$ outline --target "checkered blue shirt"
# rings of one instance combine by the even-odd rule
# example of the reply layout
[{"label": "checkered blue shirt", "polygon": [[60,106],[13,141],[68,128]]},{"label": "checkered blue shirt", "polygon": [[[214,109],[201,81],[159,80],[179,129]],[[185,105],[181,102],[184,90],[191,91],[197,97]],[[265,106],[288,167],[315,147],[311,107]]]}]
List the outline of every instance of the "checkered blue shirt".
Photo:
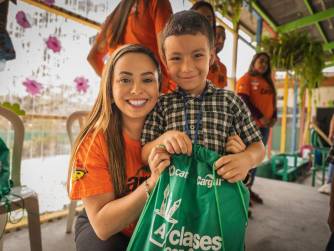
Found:
[{"label": "checkered blue shirt", "polygon": [[186,106],[190,137],[193,141],[195,137],[197,114],[203,109],[198,131],[198,144],[203,145],[209,149],[217,152],[222,155],[226,154],[225,147],[228,136],[238,134],[245,144],[247,146],[255,142],[261,141],[261,134],[251,117],[249,110],[241,98],[232,92],[224,89],[216,88],[209,82],[201,103],[200,97],[194,97],[184,93],[181,89],[177,89],[175,92],[164,95],[160,97],[157,104],[152,112],[148,115],[142,132],[141,141],[143,145],[148,142],[152,141],[168,130],[173,130],[184,131],[185,120],[183,95],[186,95]]}]

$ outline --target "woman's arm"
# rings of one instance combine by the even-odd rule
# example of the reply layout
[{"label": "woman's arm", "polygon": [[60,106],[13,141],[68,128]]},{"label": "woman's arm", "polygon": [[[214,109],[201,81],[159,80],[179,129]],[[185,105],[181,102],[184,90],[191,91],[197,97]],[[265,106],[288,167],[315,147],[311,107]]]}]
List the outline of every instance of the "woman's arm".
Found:
[{"label": "woman's arm", "polygon": [[121,198],[115,199],[115,196],[113,192],[106,193],[99,195],[91,196],[83,199],[84,206],[86,210],[89,220],[96,234],[100,239],[105,240],[124,229],[127,226],[137,220],[143,208],[147,198],[147,189],[150,193],[152,191],[160,175],[165,168],[170,165],[170,156],[163,148],[156,147],[151,152],[149,156],[149,164],[151,171],[151,176],[133,192]]}]

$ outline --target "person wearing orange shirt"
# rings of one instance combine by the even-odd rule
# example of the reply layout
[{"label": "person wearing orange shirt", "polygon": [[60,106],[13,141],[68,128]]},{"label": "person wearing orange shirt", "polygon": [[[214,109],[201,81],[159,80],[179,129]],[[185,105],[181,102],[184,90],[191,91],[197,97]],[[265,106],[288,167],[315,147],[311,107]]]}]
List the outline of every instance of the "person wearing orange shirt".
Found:
[{"label": "person wearing orange shirt", "polygon": [[[265,146],[268,139],[270,127],[274,125],[277,119],[276,96],[276,90],[271,75],[270,57],[267,53],[261,52],[256,54],[255,54],[251,62],[248,72],[237,81],[236,90],[237,94],[240,95],[249,108],[253,118],[259,127],[262,135],[262,140]],[[254,201],[262,204],[263,200],[256,193],[251,190],[252,184],[253,186],[256,171],[252,171],[252,178],[249,185],[251,198]]]},{"label": "person wearing orange shirt", "polygon": [[141,159],[141,149],[140,136],[147,115],[156,104],[159,94],[159,87],[161,83],[161,72],[159,63],[152,52],[148,49],[139,45],[127,45],[115,50],[103,70],[99,94],[90,114],[86,125],[77,138],[72,150],[69,168],[68,187],[69,195],[72,200],[83,200],[84,210],[78,217],[75,226],[75,242],[77,251],[88,251],[125,250],[138,218],[150,193],[153,189],[162,171],[170,164],[169,155],[160,147],[155,147],[151,152],[149,158],[149,168],[144,166]]},{"label": "person wearing orange shirt", "polygon": [[227,86],[227,70],[225,65],[219,60],[218,54],[223,48],[225,40],[225,29],[221,26],[216,26],[216,22],[215,13],[213,7],[210,3],[203,1],[199,1],[194,4],[191,9],[206,17],[209,21],[209,22],[212,27],[214,35],[216,39],[215,43],[216,51],[215,59],[211,65],[207,77],[214,85],[218,87],[223,88]]},{"label": "person wearing orange shirt", "polygon": [[[89,62],[100,77],[104,66],[104,60],[107,55],[111,55],[115,49],[124,44],[140,44],[152,50],[161,63],[160,56],[160,40],[161,32],[172,13],[172,9],[169,0],[122,0],[111,14],[107,17],[95,42],[91,49],[87,58]],[[162,65],[163,78],[162,93],[170,92],[176,88],[169,83],[167,72],[163,64]]]}]

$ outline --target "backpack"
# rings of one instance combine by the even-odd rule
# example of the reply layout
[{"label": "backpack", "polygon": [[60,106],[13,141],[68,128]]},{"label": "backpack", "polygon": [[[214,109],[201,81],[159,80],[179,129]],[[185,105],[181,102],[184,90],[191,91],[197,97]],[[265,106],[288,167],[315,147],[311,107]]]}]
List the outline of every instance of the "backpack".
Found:
[{"label": "backpack", "polygon": [[213,165],[220,155],[199,145],[193,145],[193,156],[179,155],[173,155],[171,164],[161,175],[150,197],[145,205],[127,249],[128,251],[143,250],[147,251],[170,250],[212,250],[235,251],[244,251],[245,234],[248,218],[249,192],[242,182],[229,183],[216,174]]},{"label": "backpack", "polygon": [[8,193],[9,195],[12,185],[12,184],[10,180],[10,176],[9,159],[9,150],[8,148],[2,139],[0,137],[0,200],[6,196]]}]

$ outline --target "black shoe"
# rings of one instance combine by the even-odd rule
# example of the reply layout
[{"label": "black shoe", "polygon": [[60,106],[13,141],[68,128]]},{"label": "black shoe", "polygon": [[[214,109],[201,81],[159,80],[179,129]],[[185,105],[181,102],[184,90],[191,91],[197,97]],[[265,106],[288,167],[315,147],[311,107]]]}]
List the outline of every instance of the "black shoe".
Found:
[{"label": "black shoe", "polygon": [[250,194],[250,199],[254,202],[258,203],[259,204],[263,204],[263,200],[258,194],[254,192],[250,189],[249,188]]}]

